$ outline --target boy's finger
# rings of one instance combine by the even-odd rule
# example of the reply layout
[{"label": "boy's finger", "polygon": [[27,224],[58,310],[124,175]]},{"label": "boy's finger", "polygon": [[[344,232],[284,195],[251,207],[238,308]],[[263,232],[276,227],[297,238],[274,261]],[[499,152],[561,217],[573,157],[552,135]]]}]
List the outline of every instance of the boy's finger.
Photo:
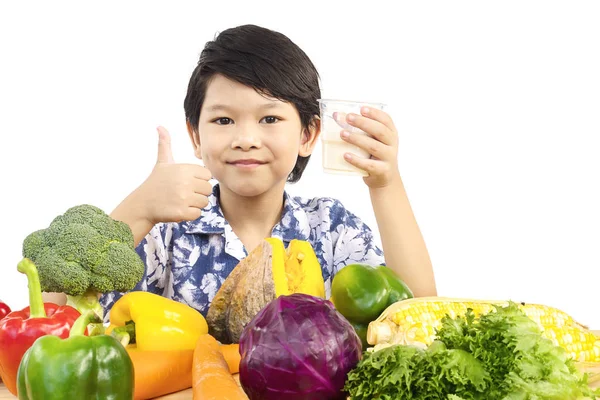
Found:
[{"label": "boy's finger", "polygon": [[361,107],[361,115],[362,115],[368,118],[373,119],[379,122],[385,126],[389,129],[395,132],[396,130],[395,124],[394,124],[392,119],[389,114],[382,110],[377,108],[368,107],[364,106],[365,107]]},{"label": "boy's finger", "polygon": [[382,174],[386,168],[386,162],[370,158],[368,159],[364,158],[352,153],[345,153],[344,158],[347,162],[360,169],[366,172],[371,176],[378,175]]},{"label": "boy's finger", "polygon": [[208,181],[213,178],[212,177],[212,173],[206,167],[198,165],[192,164],[193,172],[192,170],[193,176],[197,179],[207,181]]},{"label": "boy's finger", "polygon": [[195,193],[199,195],[208,196],[212,193],[212,188],[213,190],[211,183],[205,180],[204,180],[199,179],[194,182],[194,186],[193,189]]},{"label": "boy's finger", "polygon": [[169,132],[163,127],[161,126],[157,128],[159,137],[158,146],[158,150],[157,163],[170,163],[174,162],[171,145],[171,140]]},{"label": "boy's finger", "polygon": [[347,131],[342,131],[341,135],[340,135],[343,140],[347,142],[355,145],[365,151],[372,156],[379,159],[386,159],[389,152],[390,147],[386,145],[382,142],[366,135],[362,134],[355,133],[351,133]]},{"label": "boy's finger", "polygon": [[385,125],[378,121],[356,114],[352,113],[347,115],[347,120],[349,124],[367,133],[371,136],[382,143],[386,145],[394,145],[394,132],[387,128]]}]

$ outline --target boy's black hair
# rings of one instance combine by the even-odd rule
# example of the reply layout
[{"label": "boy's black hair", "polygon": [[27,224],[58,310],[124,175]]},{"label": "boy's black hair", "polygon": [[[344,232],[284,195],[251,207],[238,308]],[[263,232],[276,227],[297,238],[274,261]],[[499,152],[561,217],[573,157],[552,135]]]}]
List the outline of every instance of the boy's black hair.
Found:
[{"label": "boy's black hair", "polygon": [[[212,41],[207,42],[201,54],[198,63],[190,79],[184,105],[186,120],[195,131],[197,131],[200,117],[200,111],[204,101],[208,84],[216,73],[253,88],[259,93],[293,104],[299,113],[303,130],[313,124],[320,111],[317,100],[321,97],[318,72],[309,58],[299,47],[283,34],[254,25],[244,25],[225,30]],[[299,156],[287,182],[298,182],[310,158]]]}]

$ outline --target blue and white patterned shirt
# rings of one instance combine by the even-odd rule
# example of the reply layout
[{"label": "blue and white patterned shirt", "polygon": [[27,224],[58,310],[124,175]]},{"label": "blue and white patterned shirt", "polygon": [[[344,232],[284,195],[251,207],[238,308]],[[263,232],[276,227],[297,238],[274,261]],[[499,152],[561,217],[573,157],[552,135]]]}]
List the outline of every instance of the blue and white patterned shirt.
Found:
[{"label": "blue and white patterned shirt", "polygon": [[[141,241],[136,250],[146,265],[144,276],[133,290],[152,292],[183,303],[195,308],[205,316],[212,300],[223,282],[239,262],[247,255],[247,251],[224,217],[219,204],[219,185],[216,184],[201,215],[197,220],[178,223],[160,223],[154,226],[147,236]],[[286,247],[293,238],[310,242],[320,263],[325,283],[326,297],[330,297],[332,277],[343,267],[352,263],[364,263],[381,266],[385,263],[382,250],[375,244],[371,229],[356,216],[345,208],[340,201],[332,198],[316,198],[308,199],[291,196],[284,192],[284,207],[280,222],[273,228],[271,237],[281,238]],[[99,300],[105,311],[105,322],[109,322],[109,309],[124,293],[112,292],[103,295]]]}]

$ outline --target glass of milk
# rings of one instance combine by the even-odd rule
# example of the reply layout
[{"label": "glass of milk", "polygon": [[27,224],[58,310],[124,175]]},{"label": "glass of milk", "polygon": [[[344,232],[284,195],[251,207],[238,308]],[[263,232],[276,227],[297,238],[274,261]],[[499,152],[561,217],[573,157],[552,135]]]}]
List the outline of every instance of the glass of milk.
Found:
[{"label": "glass of milk", "polygon": [[383,109],[385,104],[378,103],[325,99],[320,99],[322,155],[323,168],[326,173],[367,176],[366,172],[348,163],[344,158],[344,154],[348,152],[352,153],[364,158],[369,158],[370,154],[356,146],[344,141],[339,134],[344,130],[354,133],[367,135],[365,132],[348,124],[346,120],[347,114],[352,113],[361,115],[360,111],[361,107],[366,106],[370,108]]}]

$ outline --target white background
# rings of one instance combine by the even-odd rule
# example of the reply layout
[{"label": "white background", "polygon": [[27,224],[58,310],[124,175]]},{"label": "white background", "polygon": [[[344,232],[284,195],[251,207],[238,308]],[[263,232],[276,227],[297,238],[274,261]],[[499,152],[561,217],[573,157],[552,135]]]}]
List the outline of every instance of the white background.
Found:
[{"label": "white background", "polygon": [[[302,1],[248,2],[241,6],[219,1],[163,2],[161,6],[129,2],[104,2],[101,7],[75,2],[3,2],[0,8],[0,103],[2,208],[0,297],[16,310],[28,304],[26,278],[15,271],[24,237],[73,205],[88,202],[110,211],[149,174],[156,157],[156,126],[163,125],[172,133],[176,161],[195,161],[185,129],[183,103],[188,80],[203,46],[221,30],[251,22],[283,32],[306,51],[321,72],[323,96],[387,102],[400,134],[399,164],[404,181],[433,262],[441,296],[509,299],[542,303],[563,309],[590,327],[600,330],[600,313],[597,309],[600,259],[600,161],[597,141],[600,129],[600,4],[595,1],[482,1],[398,2],[393,10],[385,2]],[[301,182],[288,188],[293,194],[335,196],[377,230],[367,191],[362,179],[322,174],[319,144]]]}]

